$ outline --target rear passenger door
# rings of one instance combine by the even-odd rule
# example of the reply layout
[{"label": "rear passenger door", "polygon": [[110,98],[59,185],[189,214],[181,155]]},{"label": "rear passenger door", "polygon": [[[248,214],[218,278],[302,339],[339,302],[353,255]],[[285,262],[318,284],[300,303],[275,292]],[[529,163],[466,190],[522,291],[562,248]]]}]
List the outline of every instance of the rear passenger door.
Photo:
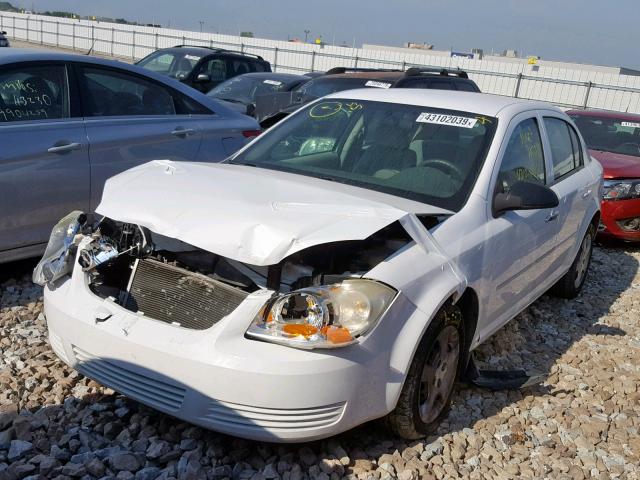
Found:
[{"label": "rear passenger door", "polygon": [[578,135],[575,128],[554,112],[542,112],[542,123],[545,131],[547,156],[551,161],[551,187],[559,197],[559,229],[556,255],[561,263],[566,264],[573,260],[574,253],[582,240],[581,236],[589,200],[592,198],[592,190],[597,187],[593,185],[593,177],[585,167],[584,152]]},{"label": "rear passenger door", "polygon": [[75,209],[88,210],[89,204],[90,180],[87,137],[81,117],[73,118],[75,106],[70,103],[74,89],[65,65],[61,63],[45,63],[39,62],[14,65],[3,65],[0,71],[0,260],[18,257],[9,250],[26,247],[33,254],[39,254],[43,243],[47,242],[53,225],[66,214]]},{"label": "rear passenger door", "polygon": [[89,142],[89,154],[91,169],[91,208],[95,209],[101,197],[104,183],[109,177],[135,166],[153,160],[166,159],[180,161],[194,160],[197,156],[202,138],[201,127],[197,116],[192,116],[189,105],[199,106],[196,102],[165,85],[127,71],[91,65],[77,65],[77,72],[81,88],[86,130]]}]

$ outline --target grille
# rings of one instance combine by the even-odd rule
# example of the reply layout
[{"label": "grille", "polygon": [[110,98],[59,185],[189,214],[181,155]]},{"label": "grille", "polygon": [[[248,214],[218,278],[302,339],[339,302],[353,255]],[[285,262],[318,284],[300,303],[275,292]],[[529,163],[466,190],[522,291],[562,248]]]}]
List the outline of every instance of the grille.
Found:
[{"label": "grille", "polygon": [[138,262],[134,271],[125,307],[134,311],[138,311],[151,318],[190,329],[203,330],[209,328],[236,309],[247,296],[246,292],[200,274],[190,272],[181,268],[144,258]]},{"label": "grille", "polygon": [[182,405],[185,393],[185,389],[167,382],[158,380],[136,373],[113,362],[98,358],[81,350],[73,345],[73,351],[77,361],[75,368],[84,375],[127,396],[153,407],[170,411],[178,411]]},{"label": "grille", "polygon": [[334,424],[339,421],[346,405],[342,403],[303,409],[284,409],[264,408],[219,401],[213,401],[209,406],[207,412],[202,419],[212,427],[240,427],[258,429],[304,430],[305,429],[326,427]]}]

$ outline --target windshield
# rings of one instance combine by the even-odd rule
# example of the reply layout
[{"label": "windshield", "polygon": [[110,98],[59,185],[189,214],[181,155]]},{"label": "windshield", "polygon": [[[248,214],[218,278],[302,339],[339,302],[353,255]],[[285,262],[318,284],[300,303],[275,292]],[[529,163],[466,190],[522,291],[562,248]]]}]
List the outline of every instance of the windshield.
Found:
[{"label": "windshield", "polygon": [[231,159],[231,163],[243,164],[305,175],[358,186],[416,200],[450,210],[457,211],[463,206],[474,184],[494,135],[497,119],[468,112],[445,110],[426,107],[344,99],[333,99],[318,102],[308,106],[262,137],[247,149]]},{"label": "windshield", "polygon": [[332,78],[330,76],[315,79],[305,83],[295,90],[302,96],[318,98],[334,93],[350,89],[365,88],[367,84],[380,83],[391,86],[391,82],[377,82],[369,80],[365,78]]},{"label": "windshield", "polygon": [[173,78],[182,79],[187,77],[202,57],[191,52],[181,51],[157,51],[141,60],[137,65],[161,74],[167,75]]},{"label": "windshield", "polygon": [[247,76],[242,75],[228,80],[211,90],[207,95],[219,99],[246,104],[254,103],[256,96],[263,95],[281,91],[287,86],[283,81],[261,77]]},{"label": "windshield", "polygon": [[578,127],[586,142],[589,149],[609,152],[640,157],[640,120],[632,121],[620,119],[583,115],[573,115],[572,118]]}]

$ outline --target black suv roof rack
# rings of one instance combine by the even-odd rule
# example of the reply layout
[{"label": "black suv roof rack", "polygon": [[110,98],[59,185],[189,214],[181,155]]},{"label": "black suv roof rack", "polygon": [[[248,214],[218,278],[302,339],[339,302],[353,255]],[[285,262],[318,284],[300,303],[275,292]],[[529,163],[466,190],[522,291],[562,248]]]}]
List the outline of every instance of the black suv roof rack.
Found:
[{"label": "black suv roof rack", "polygon": [[433,67],[411,67],[405,71],[405,76],[419,76],[425,74],[435,74],[443,76],[456,76],[460,78],[468,78],[468,74],[464,71],[459,69],[450,70],[445,68]]},{"label": "black suv roof rack", "polygon": [[335,67],[325,72],[325,75],[329,75],[342,74],[352,72],[402,72],[398,69],[392,69],[370,68],[348,67]]},{"label": "black suv roof rack", "polygon": [[262,56],[255,54],[235,50],[231,50],[222,48],[213,47],[205,45],[201,45],[179,44],[181,45],[176,45],[171,48],[201,48],[206,49],[217,52],[224,52],[241,54],[241,55],[254,57],[260,60],[265,60]]}]

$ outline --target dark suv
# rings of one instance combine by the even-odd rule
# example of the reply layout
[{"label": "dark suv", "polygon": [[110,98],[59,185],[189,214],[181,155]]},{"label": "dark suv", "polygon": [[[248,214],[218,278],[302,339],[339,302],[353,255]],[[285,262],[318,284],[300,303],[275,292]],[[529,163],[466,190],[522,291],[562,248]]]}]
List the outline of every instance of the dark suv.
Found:
[{"label": "dark suv", "polygon": [[198,46],[179,45],[174,47],[158,50],[139,61],[137,65],[155,72],[175,78],[196,89],[206,93],[219,84],[228,79],[245,73],[256,72],[271,72],[271,65],[260,56],[236,51]]},{"label": "dark suv", "polygon": [[410,88],[437,89],[480,93],[480,90],[473,80],[469,79],[467,73],[458,69],[452,70],[437,68],[418,67],[410,68],[406,71],[396,70],[336,67],[300,86],[289,95],[283,94],[275,101],[267,96],[261,98],[256,105],[257,118],[263,128],[268,128],[299,108],[304,104],[329,94],[341,91],[360,88]]}]

